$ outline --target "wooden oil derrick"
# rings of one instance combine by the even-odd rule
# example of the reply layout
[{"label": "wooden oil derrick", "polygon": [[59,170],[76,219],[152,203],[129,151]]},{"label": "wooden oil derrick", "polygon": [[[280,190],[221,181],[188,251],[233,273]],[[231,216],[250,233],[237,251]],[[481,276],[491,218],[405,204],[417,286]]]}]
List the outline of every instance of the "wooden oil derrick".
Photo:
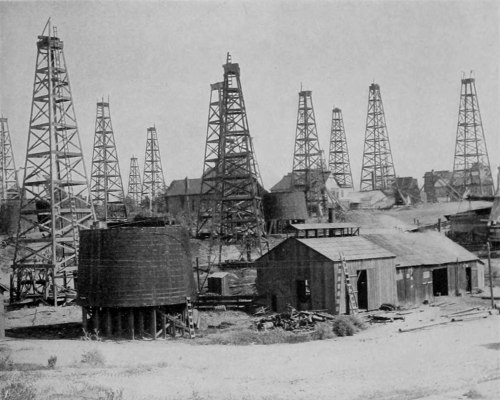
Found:
[{"label": "wooden oil derrick", "polygon": [[305,192],[307,209],[310,216],[322,216],[324,211],[322,204],[324,204],[325,177],[324,164],[322,160],[322,153],[319,142],[312,100],[312,91],[299,91],[299,99],[297,121],[294,153],[292,173],[292,185],[295,190]]},{"label": "wooden oil derrick", "polygon": [[127,218],[127,212],[124,201],[124,193],[122,180],[117,152],[111,120],[110,112],[109,99],[106,103],[103,98],[97,105],[94,144],[92,164],[91,183],[91,192],[96,213],[98,219],[107,222],[125,221]]},{"label": "wooden oil derrick", "polygon": [[142,195],[142,191],[140,173],[138,161],[137,157],[133,156],[130,160],[130,166],[128,186],[127,196],[132,200],[135,206],[139,206],[141,201]]},{"label": "wooden oil derrick", "polygon": [[461,79],[461,90],[456,140],[453,173],[451,181],[451,187],[462,196],[467,192],[469,194],[483,196],[490,196],[494,195],[494,186],[486,144],[476,90],[475,79],[471,78]]},{"label": "wooden oil derrick", "polygon": [[214,219],[220,217],[220,202],[217,201],[220,197],[217,178],[218,174],[220,156],[221,124],[221,106],[224,82],[219,82],[211,85],[211,93],[210,97],[205,152],[200,197],[201,197],[196,230],[198,237],[202,237],[215,234],[219,231],[218,224]]},{"label": "wooden oil derrick", "polygon": [[77,269],[79,242],[79,230],[87,228],[95,219],[75,115],[69,78],[63,51],[63,43],[57,35],[56,28],[52,30],[50,18],[37,42],[37,56],[28,141],[25,164],[20,214],[13,265],[11,288],[11,299],[15,301],[30,297],[48,299],[50,296],[56,305],[59,295],[70,296],[73,285],[73,273]]},{"label": "wooden oil derrick", "polygon": [[2,116],[0,119],[0,185],[0,203],[2,204],[9,200],[19,199],[20,194],[19,186],[18,184],[17,173],[14,160],[10,135],[8,125],[8,120]]},{"label": "wooden oil derrick", "polygon": [[246,111],[240,79],[240,65],[231,61],[231,57],[228,52],[226,64],[224,66],[224,78],[222,88],[222,99],[220,103],[220,116],[219,159],[217,163],[216,174],[216,191],[217,204],[214,210],[212,220],[218,236],[222,242],[233,242],[242,243],[246,246],[261,248],[261,240],[265,233],[265,228],[262,204],[262,185],[248,124]]},{"label": "wooden oil derrick", "polygon": [[165,190],[165,183],[160,154],[157,132],[155,127],[151,127],[147,129],[147,138],[145,154],[145,161],[143,173],[142,188],[142,200],[149,200],[149,208],[150,212],[153,212],[153,205],[158,196]]},{"label": "wooden oil derrick", "polygon": [[386,124],[384,110],[379,85],[374,83],[369,86],[368,108],[365,137],[360,189],[361,191],[380,190],[392,190],[396,176]]},{"label": "wooden oil derrick", "polygon": [[333,108],[332,113],[332,119],[330,141],[329,164],[329,169],[340,188],[353,188],[353,183],[349,156],[341,108]]}]

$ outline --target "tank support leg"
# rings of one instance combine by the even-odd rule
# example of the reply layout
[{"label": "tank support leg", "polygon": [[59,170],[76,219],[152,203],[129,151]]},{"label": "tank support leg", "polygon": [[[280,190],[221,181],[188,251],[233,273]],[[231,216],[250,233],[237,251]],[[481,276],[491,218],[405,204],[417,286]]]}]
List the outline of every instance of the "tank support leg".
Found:
[{"label": "tank support leg", "polygon": [[128,319],[129,331],[131,340],[133,340],[135,339],[134,322],[134,312],[133,308],[130,308],[129,311],[128,315]]}]

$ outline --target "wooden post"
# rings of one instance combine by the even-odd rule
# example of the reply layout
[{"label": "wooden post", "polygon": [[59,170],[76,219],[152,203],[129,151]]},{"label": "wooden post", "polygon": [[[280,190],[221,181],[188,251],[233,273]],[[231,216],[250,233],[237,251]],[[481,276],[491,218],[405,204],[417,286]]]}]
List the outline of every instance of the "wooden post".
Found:
[{"label": "wooden post", "polygon": [[437,229],[438,232],[441,232],[441,218],[438,218]]},{"label": "wooden post", "polygon": [[176,328],[174,320],[173,319],[169,321],[170,325],[170,333],[172,338],[175,338],[176,336]]},{"label": "wooden post", "polygon": [[88,331],[88,310],[86,307],[82,307],[82,328],[86,331]]},{"label": "wooden post", "polygon": [[5,336],[5,318],[4,301],[4,297],[2,292],[0,290],[0,338],[4,338]]},{"label": "wooden post", "polygon": [[166,322],[166,316],[163,312],[161,315],[162,321],[162,327],[163,339],[166,339],[167,335]]},{"label": "wooden post", "polygon": [[491,305],[492,309],[496,308],[495,307],[494,297],[493,288],[492,272],[491,259],[491,246],[489,241],[487,242],[488,260],[489,282],[490,287]]},{"label": "wooden post", "polygon": [[96,307],[94,308],[93,319],[93,328],[96,334],[98,333],[100,326],[100,312],[98,307]]},{"label": "wooden post", "polygon": [[119,337],[121,337],[122,325],[122,316],[121,309],[119,308],[117,309],[116,310],[116,335]]},{"label": "wooden post", "polygon": [[134,340],[135,338],[134,316],[134,310],[133,308],[129,308],[128,316],[128,320],[129,330],[131,340]]},{"label": "wooden post", "polygon": [[144,336],[144,317],[143,310],[144,309],[140,308],[138,310],[138,333],[139,337],[143,338]]},{"label": "wooden post", "polygon": [[200,258],[196,257],[196,267],[197,279],[197,283],[198,293],[199,293],[201,289],[200,288],[200,282],[199,265],[199,259]]},{"label": "wooden post", "polygon": [[112,324],[111,311],[109,307],[107,307],[106,310],[106,336],[110,337],[111,335],[112,337]]},{"label": "wooden post", "polygon": [[154,308],[152,308],[150,314],[150,331],[152,336],[152,340],[156,340],[156,309]]}]

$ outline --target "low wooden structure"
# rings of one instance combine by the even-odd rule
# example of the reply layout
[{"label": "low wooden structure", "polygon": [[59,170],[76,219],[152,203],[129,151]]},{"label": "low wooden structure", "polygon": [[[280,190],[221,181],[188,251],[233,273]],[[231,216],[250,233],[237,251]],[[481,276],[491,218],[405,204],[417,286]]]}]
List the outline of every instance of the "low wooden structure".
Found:
[{"label": "low wooden structure", "polygon": [[306,223],[302,224],[292,224],[291,226],[295,233],[295,237],[300,238],[309,238],[332,237],[358,236],[360,227],[357,225],[349,223]]},{"label": "low wooden structure", "polygon": [[426,300],[433,300],[435,296],[446,295],[460,295],[473,290],[484,288],[484,265],[476,256],[438,232],[427,232],[423,233],[369,234],[361,235],[377,245],[396,255],[395,262],[398,305],[420,304]]},{"label": "low wooden structure", "polygon": [[[194,297],[195,287],[191,264],[188,230],[179,225],[147,227],[143,226],[85,230],[81,231],[77,287],[78,291],[77,301],[82,307],[83,327],[91,331],[98,330],[102,335],[129,338],[141,337],[147,332],[154,339],[159,328],[165,330],[168,320],[178,320],[177,315],[185,315],[188,308],[186,298]],[[179,321],[170,323],[174,332],[182,325]]]},{"label": "low wooden structure", "polygon": [[[322,309],[334,314],[338,308],[342,314],[347,311],[345,286],[338,270],[341,253],[345,257],[349,274],[358,298],[358,303],[361,309],[377,309],[383,303],[395,304],[397,299],[396,292],[394,254],[360,236],[346,236],[347,237],[301,238],[289,238],[255,261],[257,276],[256,284],[258,293],[265,298],[268,306],[275,311],[280,312],[286,311],[288,304],[299,310],[315,310]],[[338,279],[342,281],[337,287]],[[340,293],[336,290],[340,286]]]}]

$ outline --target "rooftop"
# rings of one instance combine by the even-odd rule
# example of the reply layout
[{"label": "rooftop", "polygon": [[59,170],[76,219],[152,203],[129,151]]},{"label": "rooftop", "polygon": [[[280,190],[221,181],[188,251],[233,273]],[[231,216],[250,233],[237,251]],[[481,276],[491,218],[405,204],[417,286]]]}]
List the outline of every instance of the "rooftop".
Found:
[{"label": "rooftop", "polygon": [[393,258],[396,256],[391,252],[363,237],[357,236],[350,236],[346,237],[326,238],[304,239],[294,239],[333,261],[339,261],[341,252],[347,261],[386,258]]},{"label": "rooftop", "polygon": [[364,234],[362,237],[396,255],[396,267],[407,267],[427,265],[436,265],[474,261],[478,260],[478,257],[440,233],[428,231],[424,233],[375,234]]}]

